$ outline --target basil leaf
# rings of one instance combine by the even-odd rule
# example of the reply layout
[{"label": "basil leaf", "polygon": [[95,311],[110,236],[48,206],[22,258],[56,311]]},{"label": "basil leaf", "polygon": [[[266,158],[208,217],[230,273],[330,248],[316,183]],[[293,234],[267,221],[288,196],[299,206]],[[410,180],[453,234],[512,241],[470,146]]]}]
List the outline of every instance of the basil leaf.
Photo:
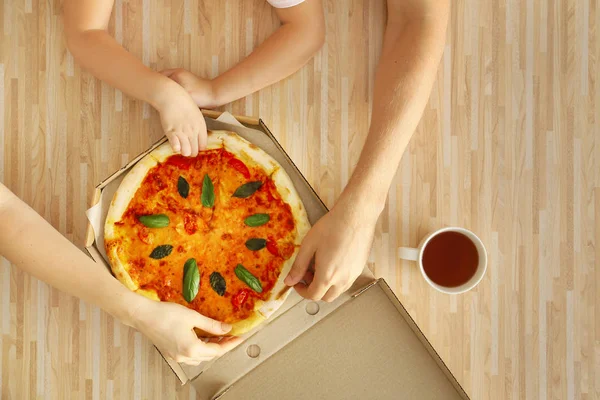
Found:
[{"label": "basil leaf", "polygon": [[241,186],[234,192],[233,197],[244,198],[246,198],[250,196],[258,190],[263,184],[263,182],[259,181],[255,181],[253,182],[249,182]]},{"label": "basil leaf", "polygon": [[173,247],[172,245],[162,245],[158,246],[151,252],[150,257],[154,259],[161,259],[171,254]]},{"label": "basil leaf", "polygon": [[234,271],[236,275],[239,279],[245,283],[253,290],[258,293],[262,293],[263,289],[261,283],[258,278],[257,278],[242,265],[238,264]]},{"label": "basil leaf", "polygon": [[254,214],[246,218],[244,222],[248,226],[252,227],[256,227],[261,226],[265,224],[270,221],[270,216],[267,214],[262,214],[258,213],[260,214]]},{"label": "basil leaf", "polygon": [[219,296],[223,296],[225,294],[226,288],[226,282],[222,275],[218,272],[213,272],[210,276],[210,284],[213,289]]},{"label": "basil leaf", "polygon": [[168,216],[164,214],[156,214],[152,215],[144,215],[137,218],[141,223],[147,227],[152,228],[160,228],[167,227],[170,221]]},{"label": "basil leaf", "polygon": [[200,275],[198,269],[196,260],[193,258],[191,258],[186,261],[184,265],[183,288],[183,296],[185,300],[189,303],[193,301],[197,294],[199,289]]},{"label": "basil leaf", "polygon": [[211,208],[214,206],[215,196],[214,191],[214,187],[212,181],[207,173],[204,177],[203,181],[201,199],[202,204],[204,207]]},{"label": "basil leaf", "polygon": [[266,240],[261,238],[251,238],[244,243],[249,250],[256,251],[263,249],[266,245]]},{"label": "basil leaf", "polygon": [[177,185],[179,194],[184,198],[187,198],[189,194],[189,188],[190,190],[189,184],[186,179],[181,176],[178,179],[178,183]]}]

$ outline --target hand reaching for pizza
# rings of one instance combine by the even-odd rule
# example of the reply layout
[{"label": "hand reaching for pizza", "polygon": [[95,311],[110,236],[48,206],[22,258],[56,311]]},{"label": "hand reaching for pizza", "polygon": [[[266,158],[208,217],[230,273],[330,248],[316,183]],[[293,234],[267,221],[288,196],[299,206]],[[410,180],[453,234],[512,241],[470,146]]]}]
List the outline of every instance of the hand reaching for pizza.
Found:
[{"label": "hand reaching for pizza", "polygon": [[222,355],[236,346],[242,341],[238,338],[215,338],[206,343],[199,339],[194,332],[194,328],[198,328],[203,331],[218,336],[226,334],[230,331],[231,326],[206,317],[194,311],[175,303],[154,301],[142,297],[139,304],[133,313],[132,324],[155,344],[164,356],[172,359],[177,362],[196,365],[203,361],[207,361]]},{"label": "hand reaching for pizza", "polygon": [[161,71],[161,73],[181,85],[189,94],[198,106],[202,108],[206,108],[210,109],[225,104],[218,100],[215,88],[211,80],[198,77],[194,74],[182,68],[177,68],[175,69],[169,69]]},{"label": "hand reaching for pizza", "polygon": [[[373,241],[375,226],[377,218],[367,218],[359,214],[352,214],[348,208],[340,204],[336,206],[313,226],[303,240],[300,250],[292,267],[284,282],[289,286],[294,286],[295,290],[303,297],[314,300],[333,301],[342,293],[349,289],[365,267]],[[314,272],[309,269],[314,257]],[[306,281],[306,285],[300,281]]]},{"label": "hand reaching for pizza", "polygon": [[173,85],[174,86],[165,97],[163,101],[157,106],[160,116],[163,129],[174,151],[179,152],[184,156],[190,156],[195,157],[198,153],[198,151],[206,148],[207,140],[207,130],[204,118],[200,110],[193,100],[185,90],[179,86]]}]

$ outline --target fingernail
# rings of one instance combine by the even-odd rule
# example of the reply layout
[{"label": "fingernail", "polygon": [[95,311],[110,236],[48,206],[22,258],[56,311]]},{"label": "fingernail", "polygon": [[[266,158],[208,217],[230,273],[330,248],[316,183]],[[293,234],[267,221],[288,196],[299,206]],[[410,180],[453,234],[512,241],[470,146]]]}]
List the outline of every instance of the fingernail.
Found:
[{"label": "fingernail", "polygon": [[232,329],[232,325],[222,322],[221,325],[221,327],[224,332],[228,332]]}]

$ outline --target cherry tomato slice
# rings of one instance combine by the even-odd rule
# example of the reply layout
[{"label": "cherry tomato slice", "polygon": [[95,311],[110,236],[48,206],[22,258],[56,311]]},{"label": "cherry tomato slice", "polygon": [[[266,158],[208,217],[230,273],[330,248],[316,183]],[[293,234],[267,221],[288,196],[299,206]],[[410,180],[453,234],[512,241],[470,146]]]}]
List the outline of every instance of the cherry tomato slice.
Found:
[{"label": "cherry tomato slice", "polygon": [[153,236],[146,227],[142,227],[138,232],[138,236],[141,241],[146,244],[152,244],[153,242]]},{"label": "cherry tomato slice", "polygon": [[189,213],[184,214],[184,227],[186,231],[189,235],[193,235],[197,230],[198,228],[197,221],[196,217]]},{"label": "cherry tomato slice", "polygon": [[240,308],[246,300],[248,298],[249,290],[250,289],[241,289],[237,294],[233,296],[231,300],[232,304],[235,308]]},{"label": "cherry tomato slice", "polygon": [[275,256],[279,256],[279,253],[277,245],[272,239],[269,239],[267,242],[266,247],[269,252],[273,255]]},{"label": "cherry tomato slice", "polygon": [[242,174],[245,178],[249,179],[250,177],[250,173],[246,165],[241,161],[235,158],[231,158],[228,163],[228,164]]}]

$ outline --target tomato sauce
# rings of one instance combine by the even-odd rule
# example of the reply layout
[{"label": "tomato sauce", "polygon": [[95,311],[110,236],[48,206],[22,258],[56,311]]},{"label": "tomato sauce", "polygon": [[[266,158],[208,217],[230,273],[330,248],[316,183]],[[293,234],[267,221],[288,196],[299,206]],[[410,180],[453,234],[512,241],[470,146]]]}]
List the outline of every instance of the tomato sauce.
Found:
[{"label": "tomato sauce", "polygon": [[[161,300],[179,303],[217,320],[231,323],[249,317],[253,311],[256,300],[267,300],[284,263],[295,252],[295,225],[290,206],[282,200],[273,181],[259,168],[247,165],[222,148],[201,152],[195,159],[175,155],[160,163],[149,172],[130,203],[122,220],[114,225],[121,238],[122,257],[126,259],[132,277],[142,288],[155,291]],[[183,273],[185,261],[195,258],[200,275],[199,293],[189,304],[183,297]],[[263,292],[257,293],[235,275],[234,270],[239,263],[260,281]],[[169,216],[169,226],[162,228],[148,228],[137,219],[140,215],[162,214]],[[248,198],[238,198],[231,196],[242,184],[259,180],[264,184]],[[201,203],[204,177],[209,177],[214,187],[214,207],[208,208]],[[262,226],[252,227],[245,224],[245,218],[256,213],[269,214],[269,221]],[[225,281],[225,291],[221,297],[211,284],[211,274],[217,272]],[[171,245],[173,250],[166,256],[158,260],[148,257],[158,245]],[[245,243],[252,238],[266,239],[266,248],[254,251],[247,248]],[[178,177],[182,177],[189,183],[189,195],[185,198],[178,192]]]}]

